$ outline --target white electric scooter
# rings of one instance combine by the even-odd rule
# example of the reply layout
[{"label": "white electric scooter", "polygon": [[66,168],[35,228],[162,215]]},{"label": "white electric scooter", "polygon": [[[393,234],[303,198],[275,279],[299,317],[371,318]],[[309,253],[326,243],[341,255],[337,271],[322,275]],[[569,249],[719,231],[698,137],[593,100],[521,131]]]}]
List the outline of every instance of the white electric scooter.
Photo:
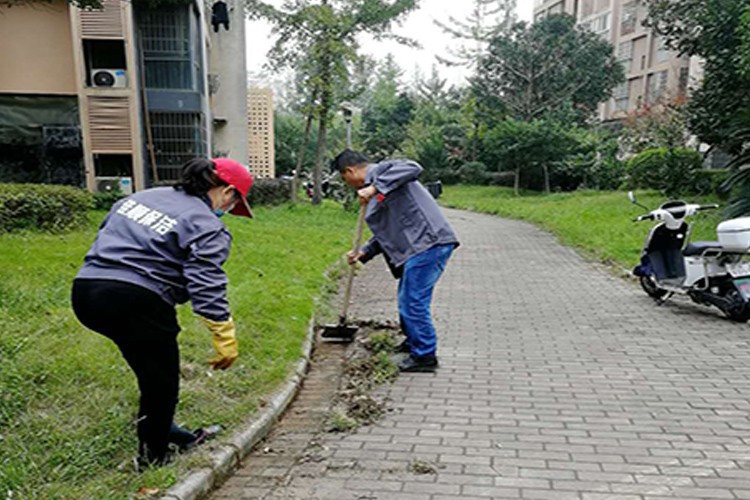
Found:
[{"label": "white electric scooter", "polygon": [[[675,293],[687,295],[696,303],[717,307],[731,320],[741,322],[750,321],[750,262],[743,261],[743,257],[750,254],[750,216],[721,222],[717,227],[718,241],[689,242],[692,225],[685,222],[686,218],[704,210],[717,209],[718,205],[697,205],[675,200],[664,203],[659,208],[637,218],[633,222],[649,220],[659,222],[648,233],[641,256],[641,264],[634,269],[633,274],[638,277],[643,290],[661,305]],[[630,191],[629,196],[631,203],[648,210],[637,202],[634,194]]]}]

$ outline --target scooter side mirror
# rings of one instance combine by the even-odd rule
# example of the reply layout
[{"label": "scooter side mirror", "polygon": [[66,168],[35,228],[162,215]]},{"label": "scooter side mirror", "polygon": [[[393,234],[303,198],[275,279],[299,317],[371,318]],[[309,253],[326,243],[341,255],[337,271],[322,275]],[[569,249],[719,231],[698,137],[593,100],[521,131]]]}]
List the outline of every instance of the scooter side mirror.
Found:
[{"label": "scooter side mirror", "polygon": [[637,203],[635,195],[633,191],[629,191],[628,194],[628,198],[632,204],[636,204]]}]

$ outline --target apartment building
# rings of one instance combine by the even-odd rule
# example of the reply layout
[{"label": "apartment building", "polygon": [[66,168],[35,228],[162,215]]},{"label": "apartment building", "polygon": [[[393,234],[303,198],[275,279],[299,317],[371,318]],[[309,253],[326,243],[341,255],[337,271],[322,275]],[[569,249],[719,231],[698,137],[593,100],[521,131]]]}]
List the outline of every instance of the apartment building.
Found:
[{"label": "apartment building", "polygon": [[555,13],[567,13],[575,17],[578,24],[601,36],[613,45],[617,58],[625,65],[626,81],[615,89],[611,98],[600,105],[599,118],[603,121],[618,120],[647,104],[653,104],[665,99],[675,99],[686,96],[690,87],[702,78],[701,64],[698,60],[682,57],[665,47],[663,40],[641,24],[648,12],[644,0],[535,0],[534,19],[538,20]]},{"label": "apartment building", "polygon": [[249,166],[254,175],[263,178],[275,178],[274,119],[273,90],[269,88],[251,87],[248,91],[248,126],[249,158]]},{"label": "apartment building", "polygon": [[216,0],[212,5],[192,0],[159,4],[145,1],[103,0],[101,9],[80,9],[62,0],[53,0],[41,7],[36,4],[0,5],[0,126],[0,181],[58,183],[84,186],[95,192],[117,187],[127,192],[177,180],[182,163],[193,156],[226,155],[243,163],[247,163],[247,98],[243,7]]}]

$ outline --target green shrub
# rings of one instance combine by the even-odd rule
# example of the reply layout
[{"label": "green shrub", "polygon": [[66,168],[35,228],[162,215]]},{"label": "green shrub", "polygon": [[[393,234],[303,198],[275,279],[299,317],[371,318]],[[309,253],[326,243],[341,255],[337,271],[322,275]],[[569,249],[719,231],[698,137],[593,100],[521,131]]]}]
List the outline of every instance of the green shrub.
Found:
[{"label": "green shrub", "polygon": [[251,205],[278,205],[291,201],[292,181],[288,179],[278,179],[256,178],[252,188],[249,194],[248,199]]},{"label": "green shrub", "polygon": [[65,186],[34,184],[0,184],[0,234],[22,229],[35,229],[45,231],[62,231],[84,225],[87,220],[87,214],[92,205],[92,198],[91,194],[81,189]]},{"label": "green shrub", "polygon": [[110,191],[99,193],[94,193],[93,198],[93,208],[96,210],[102,210],[109,211],[116,202],[127,195],[123,193],[119,189]]},{"label": "green shrub", "polygon": [[713,170],[701,170],[697,172],[696,181],[695,180],[696,191],[698,194],[709,195],[715,194],[724,199],[726,199],[729,195],[729,190],[725,189],[723,185],[728,180],[728,171],[724,169],[717,169]]},{"label": "green shrub", "polygon": [[682,194],[698,193],[697,180],[703,164],[702,156],[696,151],[685,148],[652,148],[644,151],[629,160],[627,168],[630,179],[630,187],[638,189],[658,189],[668,196],[676,196]]},{"label": "green shrub", "polygon": [[487,173],[487,168],[484,163],[475,161],[476,162],[470,162],[463,165],[458,169],[458,174],[461,182],[465,184],[478,185],[487,185],[490,179]]}]

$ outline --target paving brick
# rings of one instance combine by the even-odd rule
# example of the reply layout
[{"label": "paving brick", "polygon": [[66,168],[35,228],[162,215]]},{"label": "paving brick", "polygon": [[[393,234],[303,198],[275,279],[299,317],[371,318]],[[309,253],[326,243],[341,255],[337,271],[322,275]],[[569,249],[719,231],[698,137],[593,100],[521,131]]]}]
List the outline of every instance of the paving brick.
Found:
[{"label": "paving brick", "polygon": [[[326,398],[335,388],[337,362],[317,358],[301,395],[265,445],[287,450],[279,456],[253,455],[213,498],[344,500],[373,497],[382,500],[476,500],[494,498],[553,500],[638,500],[750,498],[750,353],[747,327],[722,320],[718,315],[676,296],[659,308],[633,283],[621,279],[558,244],[553,237],[525,223],[476,214],[446,210],[462,241],[436,289],[433,312],[438,332],[441,367],[435,374],[405,374],[377,393],[391,397],[393,410],[380,423],[350,435],[318,434],[320,420],[326,411]],[[380,258],[367,265],[355,282],[352,317],[380,321],[396,319],[396,285]],[[298,463],[312,438],[328,450],[320,463]],[[417,458],[438,464],[437,474],[420,476],[407,472],[407,463]],[[328,378],[315,374],[326,369]]]}]

